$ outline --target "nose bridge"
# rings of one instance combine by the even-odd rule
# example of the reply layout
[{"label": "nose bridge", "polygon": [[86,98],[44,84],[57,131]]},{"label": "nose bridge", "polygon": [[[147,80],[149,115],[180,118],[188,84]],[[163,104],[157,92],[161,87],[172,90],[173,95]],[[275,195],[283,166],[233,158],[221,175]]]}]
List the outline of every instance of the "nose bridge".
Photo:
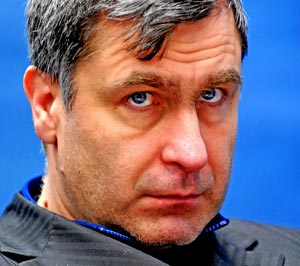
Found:
[{"label": "nose bridge", "polygon": [[188,145],[195,146],[191,143],[199,141],[201,137],[200,126],[198,118],[197,113],[192,111],[193,110],[185,110],[181,112],[180,112],[176,120],[178,124],[178,127],[176,132],[178,133],[178,141],[185,145]]},{"label": "nose bridge", "polygon": [[200,169],[206,164],[207,160],[207,152],[204,140],[202,138],[200,125],[198,117],[196,110],[192,110],[192,107],[178,112],[174,115],[170,121],[170,125],[167,134],[167,140],[163,152],[163,159],[167,162],[171,162],[179,164],[188,169],[193,170]]}]

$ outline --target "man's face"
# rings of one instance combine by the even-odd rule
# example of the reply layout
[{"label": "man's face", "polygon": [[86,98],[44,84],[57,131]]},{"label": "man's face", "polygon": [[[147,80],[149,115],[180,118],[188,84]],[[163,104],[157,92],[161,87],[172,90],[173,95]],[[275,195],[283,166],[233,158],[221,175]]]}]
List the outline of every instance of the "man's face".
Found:
[{"label": "man's face", "polygon": [[221,206],[226,192],[231,168],[237,125],[237,112],[240,90],[241,46],[231,10],[224,9],[219,14],[194,23],[181,25],[174,33],[164,52],[150,61],[141,61],[125,50],[126,45],[120,40],[120,36],[126,29],[125,25],[110,22],[102,30],[102,38],[95,38],[93,46],[98,48],[91,58],[77,67],[74,80],[76,93],[71,112],[67,112],[61,116],[62,126],[57,132],[57,148],[56,159],[60,182],[59,188],[60,200],[74,218],[101,224],[119,231],[126,231],[148,244],[184,244],[193,240],[217,213]]}]

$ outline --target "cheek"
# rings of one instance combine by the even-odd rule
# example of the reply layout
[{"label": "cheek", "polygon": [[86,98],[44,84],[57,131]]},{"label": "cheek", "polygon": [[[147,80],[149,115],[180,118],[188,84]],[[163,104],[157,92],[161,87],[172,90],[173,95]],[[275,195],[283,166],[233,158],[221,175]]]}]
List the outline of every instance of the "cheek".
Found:
[{"label": "cheek", "polygon": [[214,173],[216,178],[216,182],[223,182],[221,183],[227,182],[231,173],[232,162],[233,160],[234,150],[236,138],[236,121],[234,120],[230,122],[225,122],[223,126],[220,126],[213,130],[204,130],[203,137],[205,141],[208,154],[208,161],[211,168]]},{"label": "cheek", "polygon": [[[119,168],[117,164],[120,156],[119,149],[121,148],[119,143],[113,141],[113,137],[111,138],[107,137],[104,129],[92,123],[82,122],[79,124],[70,120],[64,130],[63,140],[59,147],[59,161],[60,169],[63,174],[63,181],[66,189],[71,188],[73,193],[79,197],[84,196],[84,200],[91,201],[98,200],[102,196],[103,192],[109,189],[109,184],[113,184],[115,182],[112,176],[118,176],[117,172]],[[116,187],[112,185],[111,188]],[[83,200],[80,198],[79,202]]]},{"label": "cheek", "polygon": [[219,209],[225,198],[229,183],[231,174],[232,167],[235,135],[236,134],[228,136],[229,135],[216,137],[215,140],[210,141],[207,146],[207,150],[209,155],[208,158],[208,164],[213,174],[214,181],[214,185],[212,191],[211,198],[211,202],[214,202],[218,204]]},{"label": "cheek", "polygon": [[[133,191],[138,178],[145,169],[146,165],[150,164],[151,157],[149,152],[147,153],[145,149],[150,143],[146,141],[138,141],[130,140],[119,127],[110,120],[110,124],[102,118],[98,123],[80,120],[80,123],[76,123],[76,120],[70,121],[65,129],[64,140],[64,145],[61,164],[67,178],[73,183],[70,187],[74,187],[75,193],[84,193],[97,200],[97,201],[106,199],[106,202],[121,200],[125,202],[128,195],[133,195]],[[143,154],[148,154],[147,158]],[[121,189],[123,193],[119,193]]]}]

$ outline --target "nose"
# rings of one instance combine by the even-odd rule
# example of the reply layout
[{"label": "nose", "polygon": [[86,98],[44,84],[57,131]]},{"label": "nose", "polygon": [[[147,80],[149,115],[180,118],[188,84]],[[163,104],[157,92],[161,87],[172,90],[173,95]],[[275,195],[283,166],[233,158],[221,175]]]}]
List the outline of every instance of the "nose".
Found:
[{"label": "nose", "polygon": [[178,164],[187,171],[194,171],[200,169],[205,166],[208,160],[208,156],[206,146],[204,141],[201,135],[199,119],[196,111],[185,111],[172,116],[174,117],[168,121],[165,140],[166,138],[165,144],[162,151],[162,160],[166,163],[173,163]]}]

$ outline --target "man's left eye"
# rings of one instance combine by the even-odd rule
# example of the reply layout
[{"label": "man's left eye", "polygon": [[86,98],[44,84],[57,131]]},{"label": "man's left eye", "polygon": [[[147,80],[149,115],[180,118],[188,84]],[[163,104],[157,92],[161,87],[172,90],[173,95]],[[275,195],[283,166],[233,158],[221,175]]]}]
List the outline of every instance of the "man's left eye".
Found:
[{"label": "man's left eye", "polygon": [[128,101],[130,104],[136,107],[146,107],[151,105],[152,103],[153,105],[153,96],[151,93],[147,92],[136,92],[129,96]]},{"label": "man's left eye", "polygon": [[207,89],[202,92],[200,96],[200,100],[206,102],[211,103],[215,103],[220,101],[224,97],[224,93],[221,89],[217,88],[213,88],[211,89]]}]

